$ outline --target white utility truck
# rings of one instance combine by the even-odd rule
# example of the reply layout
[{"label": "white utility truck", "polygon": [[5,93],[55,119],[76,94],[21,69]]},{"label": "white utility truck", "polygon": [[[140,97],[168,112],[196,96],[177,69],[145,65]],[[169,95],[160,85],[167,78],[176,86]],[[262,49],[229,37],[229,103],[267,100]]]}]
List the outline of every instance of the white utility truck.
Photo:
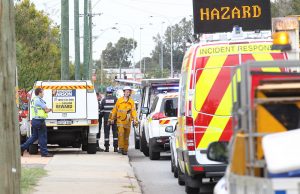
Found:
[{"label": "white utility truck", "polygon": [[[52,108],[52,112],[50,112],[46,120],[46,124],[48,132],[48,144],[56,144],[62,147],[67,147],[80,148],[90,154],[95,154],[97,146],[96,141],[96,136],[99,132],[98,119],[98,103],[94,87],[91,81],[73,81],[37,81],[34,86],[34,89],[39,87],[44,90],[44,99],[48,108]],[[30,154],[34,154],[38,152],[38,144],[33,144],[29,149]],[[32,115],[30,115],[30,120],[32,120]],[[35,97],[33,93],[31,97]]]}]

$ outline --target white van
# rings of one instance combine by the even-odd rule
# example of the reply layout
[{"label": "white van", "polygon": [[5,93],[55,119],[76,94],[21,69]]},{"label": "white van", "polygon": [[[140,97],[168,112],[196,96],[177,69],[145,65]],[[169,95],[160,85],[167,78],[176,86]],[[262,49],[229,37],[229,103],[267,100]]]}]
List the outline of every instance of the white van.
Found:
[{"label": "white van", "polygon": [[139,103],[138,114],[138,118],[140,122],[140,123],[139,127],[136,127],[134,131],[136,132],[134,133],[135,139],[135,149],[139,149],[143,152],[145,156],[149,156],[149,136],[150,138],[148,131],[144,130],[146,129],[146,125],[148,121],[147,117],[148,117],[150,112],[149,111],[155,98],[158,94],[162,94],[178,92],[179,88],[179,79],[177,78],[162,78],[160,79],[146,79],[142,80],[141,93],[141,98]]},{"label": "white van", "polygon": [[[86,151],[90,154],[95,154],[97,145],[96,142],[96,136],[99,132],[98,121],[98,102],[92,82],[88,80],[86,81],[37,81],[34,86],[34,89],[39,87],[44,90],[44,99],[48,108],[52,108],[53,111],[49,113],[48,117],[46,120],[46,124],[48,132],[48,144],[57,144],[61,147],[67,147],[71,146],[75,148],[80,148],[82,145],[82,150]],[[34,144],[29,149],[30,154],[34,154],[38,152],[38,145]],[[30,120],[32,120],[32,115],[30,115]],[[33,93],[31,97],[35,97]]]}]

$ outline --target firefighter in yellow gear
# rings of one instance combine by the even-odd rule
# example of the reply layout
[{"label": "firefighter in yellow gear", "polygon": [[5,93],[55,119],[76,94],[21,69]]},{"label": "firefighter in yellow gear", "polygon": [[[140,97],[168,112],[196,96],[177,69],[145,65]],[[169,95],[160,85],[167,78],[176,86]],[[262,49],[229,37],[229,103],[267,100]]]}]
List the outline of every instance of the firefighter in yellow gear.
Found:
[{"label": "firefighter in yellow gear", "polygon": [[118,129],[118,141],[119,153],[122,153],[123,155],[127,155],[129,143],[129,139],[131,124],[133,121],[136,126],[138,124],[137,115],[137,114],[134,101],[131,97],[132,89],[127,86],[123,88],[124,94],[124,96],[118,99],[111,113],[109,121],[112,125],[116,120],[116,122]]}]

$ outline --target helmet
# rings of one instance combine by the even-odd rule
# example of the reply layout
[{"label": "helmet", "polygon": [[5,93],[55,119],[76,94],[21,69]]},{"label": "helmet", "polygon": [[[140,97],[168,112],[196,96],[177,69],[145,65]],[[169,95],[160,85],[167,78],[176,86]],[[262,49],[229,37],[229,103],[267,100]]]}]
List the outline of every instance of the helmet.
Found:
[{"label": "helmet", "polygon": [[128,90],[132,91],[131,87],[129,86],[125,86],[123,89],[123,91]]},{"label": "helmet", "polygon": [[111,87],[107,87],[106,89],[106,93],[113,93],[114,91],[115,90]]}]

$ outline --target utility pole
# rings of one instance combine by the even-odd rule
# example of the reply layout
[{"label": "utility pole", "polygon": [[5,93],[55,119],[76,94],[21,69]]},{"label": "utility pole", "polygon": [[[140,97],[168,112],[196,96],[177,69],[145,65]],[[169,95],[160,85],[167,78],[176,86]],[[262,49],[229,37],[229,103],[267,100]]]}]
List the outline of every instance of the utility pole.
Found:
[{"label": "utility pole", "polygon": [[93,40],[92,36],[93,38],[92,30],[93,26],[91,25],[93,25],[92,20],[93,15],[92,12],[92,0],[89,0],[89,34],[90,32],[89,41],[89,46],[90,50],[89,57],[89,72],[88,77],[89,75],[88,79],[91,79],[91,75],[93,66],[93,50],[92,46],[93,42],[92,40]]},{"label": "utility pole", "polygon": [[88,0],[84,0],[84,47],[83,51],[84,57],[84,78],[86,81],[89,77],[89,51],[90,53],[89,46],[89,35],[90,37],[89,28],[89,23],[88,4]]},{"label": "utility pole", "polygon": [[100,68],[101,72],[100,77],[100,82],[101,88],[102,90],[103,82],[103,67],[104,59],[103,52],[102,50],[101,59],[101,67]]},{"label": "utility pole", "polygon": [[1,74],[0,85],[0,114],[2,115],[0,118],[0,170],[1,174],[0,179],[0,192],[9,194],[11,193],[16,194],[20,194],[20,143],[17,118],[16,91],[15,92],[16,80],[16,51],[14,7],[14,0],[0,0],[0,5],[1,9],[0,14],[0,70]]},{"label": "utility pole", "polygon": [[163,50],[163,41],[161,38],[161,52],[160,56],[161,54],[160,58],[161,64],[161,70],[162,76],[163,78],[164,68],[164,63]]},{"label": "utility pole", "polygon": [[173,61],[173,28],[172,30],[173,26],[171,24],[170,29],[171,33],[170,31],[171,35],[171,78],[175,77],[174,76],[174,72]]},{"label": "utility pole", "polygon": [[141,56],[142,46],[142,40],[141,35],[142,37],[142,32],[143,28],[141,26],[140,28],[140,70],[142,73],[142,60]]},{"label": "utility pole", "polygon": [[68,80],[69,78],[69,0],[61,0],[61,79],[64,80]]},{"label": "utility pole", "polygon": [[79,0],[74,0],[74,30],[75,52],[75,80],[79,80],[81,79],[80,66],[80,36],[79,19]]}]

